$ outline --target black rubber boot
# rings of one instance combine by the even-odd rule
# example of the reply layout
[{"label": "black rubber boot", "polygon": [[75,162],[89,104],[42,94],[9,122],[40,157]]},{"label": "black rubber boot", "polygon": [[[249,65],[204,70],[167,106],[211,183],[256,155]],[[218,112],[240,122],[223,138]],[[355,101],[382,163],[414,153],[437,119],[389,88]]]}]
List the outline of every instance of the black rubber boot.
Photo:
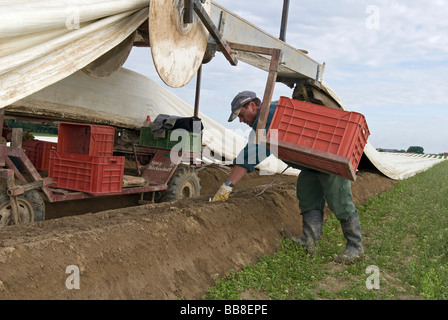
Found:
[{"label": "black rubber boot", "polygon": [[341,225],[344,236],[346,238],[347,242],[345,250],[339,255],[337,256],[336,260],[337,262],[349,264],[358,260],[362,258],[364,254],[362,243],[362,238],[361,227],[358,213],[357,211],[351,216],[345,220],[340,220]]},{"label": "black rubber boot", "polygon": [[322,232],[324,214],[323,211],[317,210],[312,210],[302,214],[303,224],[303,235],[293,238],[293,241],[302,245],[302,246],[308,254],[312,254],[315,252],[317,244],[321,236]]}]

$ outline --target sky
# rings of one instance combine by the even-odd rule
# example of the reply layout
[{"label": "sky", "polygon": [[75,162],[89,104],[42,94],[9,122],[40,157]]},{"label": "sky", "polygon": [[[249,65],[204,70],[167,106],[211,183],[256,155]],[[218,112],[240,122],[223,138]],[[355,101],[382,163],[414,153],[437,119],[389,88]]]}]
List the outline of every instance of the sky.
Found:
[{"label": "sky", "polygon": [[[348,110],[361,113],[365,116],[371,133],[368,141],[376,148],[407,150],[411,146],[422,146],[426,153],[448,153],[448,18],[448,0],[325,0],[290,0],[289,15],[285,41],[296,48],[308,50],[310,58],[320,63],[326,63],[323,81],[336,92]],[[254,91],[262,98],[267,78],[266,72],[241,62],[236,67],[229,64],[222,54],[218,52],[211,62],[203,65],[199,110],[228,129],[247,130],[247,126],[236,121],[227,123],[230,112],[230,102],[237,93],[244,90]],[[280,30],[283,0],[260,1],[250,0],[242,1],[218,0],[214,1],[237,14],[267,32],[278,37]],[[193,106],[195,99],[196,78],[183,88],[171,88],[165,85],[156,73],[152,60],[150,48],[134,48],[124,66],[154,80]],[[293,91],[281,83],[277,83],[273,100],[281,96],[291,97]]]}]

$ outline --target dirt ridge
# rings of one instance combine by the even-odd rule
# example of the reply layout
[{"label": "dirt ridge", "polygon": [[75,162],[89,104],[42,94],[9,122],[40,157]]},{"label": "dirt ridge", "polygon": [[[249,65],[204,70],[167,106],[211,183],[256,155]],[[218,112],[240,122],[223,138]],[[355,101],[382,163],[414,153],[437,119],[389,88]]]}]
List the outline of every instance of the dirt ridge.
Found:
[{"label": "dirt ridge", "polygon": [[[238,270],[246,265],[256,263],[261,256],[277,251],[283,228],[299,235],[301,228],[298,203],[295,193],[295,177],[286,177],[281,179],[259,197],[253,197],[263,189],[270,177],[259,177],[251,176],[236,188],[229,201],[222,203],[209,203],[210,192],[218,187],[222,177],[216,178],[216,185],[212,186],[199,198],[160,204],[153,204],[54,219],[31,225],[6,227],[0,230],[0,299],[175,299],[180,298],[199,299],[213,283],[231,269]],[[395,182],[379,174],[366,172],[359,174],[357,181],[353,183],[354,203],[362,203],[372,196],[390,188]],[[80,290],[68,290],[65,282],[71,273],[66,273],[67,267],[73,265],[80,268]],[[216,176],[224,173],[211,172]],[[201,181],[208,181],[205,175]]]}]

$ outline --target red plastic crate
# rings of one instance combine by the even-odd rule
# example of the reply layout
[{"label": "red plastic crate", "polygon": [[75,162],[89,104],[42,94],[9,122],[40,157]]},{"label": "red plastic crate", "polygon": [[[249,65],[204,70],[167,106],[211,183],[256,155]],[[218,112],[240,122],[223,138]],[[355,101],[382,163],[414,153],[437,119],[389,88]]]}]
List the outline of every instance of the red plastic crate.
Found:
[{"label": "red plastic crate", "polygon": [[49,176],[56,182],[55,186],[61,188],[85,192],[94,195],[105,195],[122,193],[125,157],[102,157],[74,154],[60,153],[53,150],[50,154]]},{"label": "red plastic crate", "polygon": [[[321,171],[338,175],[351,180],[356,180],[356,172],[370,133],[365,118],[362,114],[336,109],[292,99],[281,96],[267,135],[269,139],[273,137],[271,130],[278,129],[278,157],[283,160]],[[274,142],[267,140],[270,144]]]},{"label": "red plastic crate", "polygon": [[58,143],[57,152],[62,153],[66,153],[81,154],[93,156],[112,156],[114,147],[115,129],[109,126],[61,122],[58,127]]},{"label": "red plastic crate", "polygon": [[22,148],[24,149],[27,156],[33,164],[35,168],[39,171],[47,171],[49,167],[50,151],[57,149],[57,143],[45,141],[37,140],[32,140],[28,141],[22,141]]}]

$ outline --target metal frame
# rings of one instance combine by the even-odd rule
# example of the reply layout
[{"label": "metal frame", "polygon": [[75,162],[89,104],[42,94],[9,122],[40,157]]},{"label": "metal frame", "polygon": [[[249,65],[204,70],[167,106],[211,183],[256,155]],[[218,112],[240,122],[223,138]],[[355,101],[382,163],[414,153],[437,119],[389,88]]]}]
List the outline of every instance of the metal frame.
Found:
[{"label": "metal frame", "polygon": [[212,20],[208,14],[203,8],[199,0],[187,0],[186,3],[184,15],[184,21],[192,21],[192,10],[194,10],[217,44],[220,50],[224,55],[231,65],[236,66],[238,62],[230,46],[226,42],[223,38],[222,34],[216,27]]},{"label": "metal frame", "polygon": [[263,136],[258,133],[265,131],[266,125],[274,90],[276,85],[278,72],[278,68],[281,63],[282,59],[282,50],[275,48],[269,48],[233,43],[228,43],[232,49],[239,51],[261,54],[271,56],[270,66],[267,80],[261,108],[258,123],[256,130],[257,134],[255,135],[256,143],[258,144],[264,141]]}]

